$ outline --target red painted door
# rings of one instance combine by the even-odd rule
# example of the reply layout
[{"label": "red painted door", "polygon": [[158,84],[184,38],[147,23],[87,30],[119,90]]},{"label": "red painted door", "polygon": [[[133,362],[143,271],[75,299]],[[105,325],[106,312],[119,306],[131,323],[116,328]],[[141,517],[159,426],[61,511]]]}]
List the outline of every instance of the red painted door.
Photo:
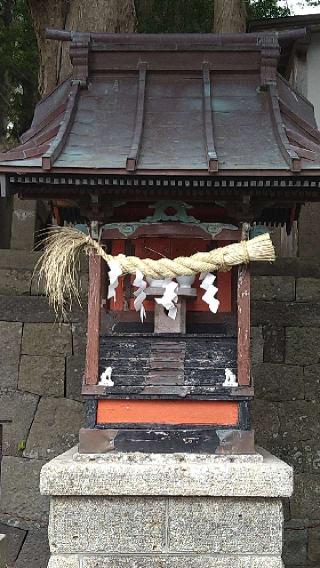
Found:
[{"label": "red painted door", "polygon": [[[189,256],[197,252],[203,252],[208,251],[212,247],[213,241],[200,239],[180,239],[153,237],[146,237],[144,238],[136,239],[132,241],[135,256],[142,258],[150,258],[156,260],[162,257],[173,258],[180,256]],[[110,305],[111,310],[122,311],[126,309],[134,310],[133,301],[133,287],[130,291],[130,279],[132,283],[133,277],[126,276],[119,279],[119,285],[116,291],[116,301],[111,300]],[[230,312],[232,304],[231,277],[231,272],[218,272],[216,281],[218,289],[217,296],[220,302],[219,312]],[[204,292],[200,287],[199,277],[197,276],[193,287],[196,287],[198,291],[197,298],[188,301],[188,311],[197,312],[205,312],[209,311],[208,306],[201,300]],[[112,240],[112,254],[125,254],[125,240]],[[144,304],[147,311],[154,311],[154,300],[146,300]],[[230,242],[223,242],[224,246]],[[129,294],[126,292],[129,288]]]}]

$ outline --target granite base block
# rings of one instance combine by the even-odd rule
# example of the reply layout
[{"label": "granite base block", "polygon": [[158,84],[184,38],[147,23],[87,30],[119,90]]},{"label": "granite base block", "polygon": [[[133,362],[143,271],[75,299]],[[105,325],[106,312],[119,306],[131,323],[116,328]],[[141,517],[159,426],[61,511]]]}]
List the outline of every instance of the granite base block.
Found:
[{"label": "granite base block", "polygon": [[51,496],[49,531],[51,556],[49,568],[263,568],[282,568],[282,530],[283,522],[281,497],[288,497],[292,491],[292,470],[285,464],[264,451],[252,456],[207,456],[190,454],[154,455],[139,454],[79,455],[74,448],[43,467],[41,477],[41,492]]},{"label": "granite base block", "polygon": [[51,557],[47,568],[283,568],[283,564],[281,558],[276,558],[272,556],[226,556],[222,557],[214,555],[182,556],[164,555],[151,557],[138,555],[103,556],[76,556],[59,555]]}]

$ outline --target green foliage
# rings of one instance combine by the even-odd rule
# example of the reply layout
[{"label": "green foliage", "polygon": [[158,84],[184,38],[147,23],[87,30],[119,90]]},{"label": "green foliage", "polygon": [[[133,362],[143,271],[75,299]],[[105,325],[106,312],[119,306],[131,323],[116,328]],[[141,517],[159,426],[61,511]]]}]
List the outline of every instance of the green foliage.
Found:
[{"label": "green foliage", "polygon": [[177,33],[208,32],[212,31],[214,0],[135,0],[138,22],[138,31],[142,33]]},{"label": "green foliage", "polygon": [[247,8],[247,14],[248,20],[256,20],[283,17],[290,15],[290,9],[287,7],[282,7],[277,4],[279,4],[277,0],[246,0]]},{"label": "green foliage", "polygon": [[[142,33],[211,32],[213,23],[214,0],[135,0],[138,20],[138,31]],[[281,17],[290,15],[289,8],[279,6],[278,0],[245,0],[247,9],[248,20]]]},{"label": "green foliage", "polygon": [[[29,127],[32,117],[35,103],[38,97],[37,81],[38,69],[38,55],[37,46],[27,5],[26,0],[0,0],[0,111],[0,137],[15,138]],[[12,128],[8,131],[8,124],[12,124]]]},{"label": "green foliage", "polygon": [[25,440],[21,440],[18,442],[17,449],[17,450],[22,452],[23,451],[24,451],[26,447],[26,443]]}]

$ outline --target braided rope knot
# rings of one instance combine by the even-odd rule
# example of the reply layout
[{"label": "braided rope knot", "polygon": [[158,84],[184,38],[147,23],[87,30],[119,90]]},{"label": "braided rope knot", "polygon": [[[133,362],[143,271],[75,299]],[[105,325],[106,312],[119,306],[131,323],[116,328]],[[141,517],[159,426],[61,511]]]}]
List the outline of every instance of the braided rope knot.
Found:
[{"label": "braided rope knot", "polygon": [[[155,260],[148,258],[143,259],[133,256],[126,256],[122,254],[115,256],[106,253],[100,244],[92,239],[88,236],[85,237],[87,243],[90,248],[94,248],[99,255],[103,257],[106,262],[113,260],[117,261],[121,267],[123,274],[135,274],[137,270],[141,271],[145,276],[153,278],[173,278],[177,276],[190,276],[200,273],[231,270],[232,266],[238,265],[243,263],[247,264],[252,260],[257,260],[254,256],[255,250],[252,243],[260,243],[261,246],[271,245],[271,257],[274,258],[274,250],[269,235],[261,235],[250,241],[243,241],[229,245],[225,247],[220,247],[208,252],[198,252],[189,257],[178,257],[174,259],[162,258]],[[270,249],[267,254],[270,256]]]},{"label": "braided rope knot", "polygon": [[114,256],[107,253],[99,242],[71,227],[52,228],[45,240],[46,247],[36,267],[39,272],[39,276],[44,278],[46,293],[57,312],[65,313],[65,301],[71,304],[72,296],[80,300],[80,294],[78,272],[81,252],[88,254],[93,251],[107,262],[114,261],[118,263],[121,268],[122,274],[130,274],[135,275],[138,269],[144,276],[157,279],[172,278],[179,276],[187,276],[218,271],[229,271],[234,266],[253,261],[267,261],[271,262],[275,260],[275,252],[269,234],[263,234],[251,240],[232,244],[206,252],[199,252],[189,257],[180,256],[174,259],[163,258],[155,260],[149,258],[143,259],[133,256],[120,255]]}]

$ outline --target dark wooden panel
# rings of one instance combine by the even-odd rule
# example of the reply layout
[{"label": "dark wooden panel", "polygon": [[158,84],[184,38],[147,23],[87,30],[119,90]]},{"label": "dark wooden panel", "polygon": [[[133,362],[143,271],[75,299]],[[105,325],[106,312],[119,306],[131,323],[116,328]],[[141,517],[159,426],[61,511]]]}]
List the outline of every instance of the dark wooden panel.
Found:
[{"label": "dark wooden panel", "polygon": [[[124,387],[137,388],[141,394],[150,395],[153,391],[156,395],[156,389],[150,389],[150,385],[166,386],[164,394],[172,392],[173,385],[180,385],[180,387],[209,387],[228,393],[231,389],[224,389],[223,384],[225,380],[225,369],[229,368],[236,374],[237,361],[236,344],[236,338],[175,336],[173,341],[172,336],[156,337],[152,335],[145,335],[140,337],[126,336],[116,337],[104,336],[100,337],[100,376],[106,367],[112,366],[112,379],[114,383],[114,387],[108,387],[105,394],[123,393]],[[180,395],[192,394],[190,388],[185,391],[181,391]]]}]

